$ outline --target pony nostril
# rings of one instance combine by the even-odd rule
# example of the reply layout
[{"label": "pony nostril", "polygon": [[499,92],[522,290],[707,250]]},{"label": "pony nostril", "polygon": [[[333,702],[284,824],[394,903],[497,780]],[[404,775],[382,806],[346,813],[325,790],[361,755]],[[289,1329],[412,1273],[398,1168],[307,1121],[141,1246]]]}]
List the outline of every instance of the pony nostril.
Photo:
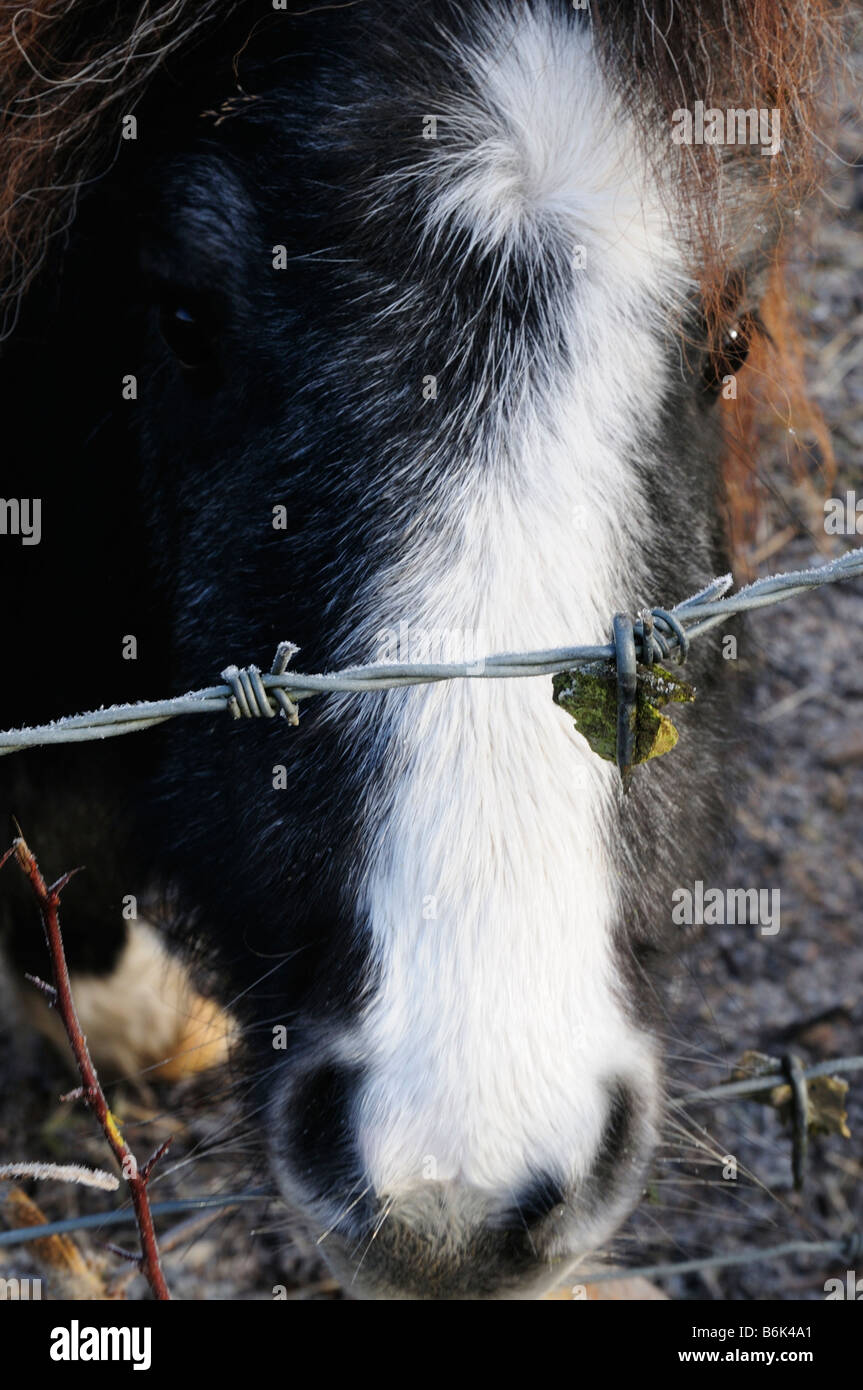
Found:
[{"label": "pony nostril", "polygon": [[601,1161],[608,1166],[614,1166],[619,1163],[632,1142],[638,1108],[638,1101],[634,1089],[623,1080],[617,1080],[610,1086],[610,1104],[601,1153]]},{"label": "pony nostril", "polygon": [[302,1076],[286,1100],[284,1119],[290,1160],[310,1197],[314,1199],[330,1199],[353,1184],[356,1192],[360,1190],[362,1174],[352,1122],[352,1112],[361,1078],[361,1068],[329,1062]]},{"label": "pony nostril", "polygon": [[536,1176],[517,1194],[515,1204],[507,1210],[507,1224],[524,1227],[531,1227],[552,1213],[555,1209],[564,1207],[567,1199],[566,1189],[559,1180],[549,1174],[541,1174]]}]

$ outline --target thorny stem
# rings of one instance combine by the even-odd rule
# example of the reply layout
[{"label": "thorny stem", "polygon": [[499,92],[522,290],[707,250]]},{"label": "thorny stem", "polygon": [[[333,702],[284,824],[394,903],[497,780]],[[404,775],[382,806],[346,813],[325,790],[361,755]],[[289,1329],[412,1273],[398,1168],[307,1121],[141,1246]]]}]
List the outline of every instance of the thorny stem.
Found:
[{"label": "thorny stem", "polygon": [[56,999],[54,1003],[65,1029],[82,1081],[81,1096],[94,1113],[128,1183],[141,1243],[140,1267],[157,1301],[169,1301],[170,1296],[162,1269],[147,1190],[147,1183],[155,1163],[168,1145],[163,1145],[141,1170],[108,1105],[82,1031],[73,999],[58,915],[60,893],[73,875],[66,873],[52,885],[47,885],[36,860],[23,837],[18,837],[0,859],[0,869],[13,853],[21,869],[29,879],[38,903],[52,964]]}]

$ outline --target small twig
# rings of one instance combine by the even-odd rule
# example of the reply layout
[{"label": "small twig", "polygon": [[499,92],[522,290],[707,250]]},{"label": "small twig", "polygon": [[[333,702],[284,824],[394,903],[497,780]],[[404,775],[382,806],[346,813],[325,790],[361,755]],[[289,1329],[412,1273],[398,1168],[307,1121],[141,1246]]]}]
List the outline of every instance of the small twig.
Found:
[{"label": "small twig", "polygon": [[57,993],[54,987],[43,980],[39,977],[25,972],[25,978],[31,983],[46,997],[49,1007],[53,1008],[56,1004],[57,997]]},{"label": "small twig", "polygon": [[173,1136],[171,1136],[160,1145],[153,1153],[143,1166],[141,1170],[141,1174],[142,1180],[146,1183],[157,1162],[163,1157],[170,1147],[173,1141]]},{"label": "small twig", "polygon": [[140,1252],[131,1252],[120,1246],[108,1241],[103,1248],[128,1262],[132,1264],[136,1267],[136,1272],[140,1272],[142,1262],[142,1258]]},{"label": "small twig", "polygon": [[93,1169],[77,1164],[68,1164],[64,1165],[47,1162],[14,1162],[0,1164],[0,1180],[21,1179],[55,1180],[87,1186],[107,1191],[116,1191],[120,1185],[119,1179],[114,1175],[103,1170]]},{"label": "small twig", "polygon": [[52,885],[47,885],[36,860],[23,838],[19,836],[0,860],[0,869],[12,853],[31,884],[38,903],[53,969],[56,1007],[61,1018],[82,1080],[82,1097],[95,1114],[128,1184],[141,1242],[142,1255],[141,1268],[156,1299],[163,1301],[171,1299],[162,1270],[147,1190],[147,1181],[158,1153],[150,1160],[144,1172],[140,1171],[135,1157],[123,1137],[116,1119],[109,1108],[83,1034],[73,999],[58,915],[60,893],[72,877],[72,873],[65,874]]},{"label": "small twig", "polygon": [[100,1272],[87,1261],[70,1235],[55,1233],[47,1222],[41,1208],[19,1186],[4,1184],[0,1188],[0,1218],[14,1227],[25,1230],[32,1247],[31,1256],[39,1270],[47,1275],[51,1297],[59,1297],[72,1301],[104,1300],[110,1296]]},{"label": "small twig", "polygon": [[[160,1238],[160,1249],[163,1254],[170,1252],[185,1241],[189,1241],[204,1229],[208,1229],[219,1217],[232,1213],[237,1207],[230,1205],[217,1210],[200,1212],[163,1233]],[[140,1272],[140,1259],[121,1247],[113,1244],[107,1244],[106,1248],[124,1256],[130,1267],[123,1269],[112,1279],[110,1287],[112,1296],[123,1296],[127,1287]]]}]

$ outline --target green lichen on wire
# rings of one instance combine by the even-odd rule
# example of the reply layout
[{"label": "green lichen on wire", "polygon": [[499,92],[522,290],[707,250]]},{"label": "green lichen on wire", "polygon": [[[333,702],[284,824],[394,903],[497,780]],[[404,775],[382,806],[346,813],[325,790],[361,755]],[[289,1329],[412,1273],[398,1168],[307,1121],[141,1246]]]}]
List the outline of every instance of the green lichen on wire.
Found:
[{"label": "green lichen on wire", "polygon": [[[590,663],[553,676],[554,701],[573,718],[576,728],[586,739],[593,752],[605,760],[615,762],[617,754],[617,724],[618,694],[615,664],[609,661]],[[659,665],[649,669],[639,664],[637,668],[638,682],[631,717],[634,736],[634,763],[642,763],[670,751],[678,742],[678,732],[670,719],[660,711],[667,703],[689,703],[695,699],[695,689]]]}]

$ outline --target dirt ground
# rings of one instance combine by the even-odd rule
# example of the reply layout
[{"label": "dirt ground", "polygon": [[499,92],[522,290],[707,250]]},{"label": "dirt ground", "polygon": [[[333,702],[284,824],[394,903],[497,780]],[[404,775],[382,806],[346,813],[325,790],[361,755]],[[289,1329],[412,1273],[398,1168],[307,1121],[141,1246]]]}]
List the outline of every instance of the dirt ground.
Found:
[{"label": "dirt ground", "polygon": [[[807,1063],[863,1053],[863,584],[829,588],[751,617],[740,646],[750,718],[732,736],[744,741],[751,776],[737,811],[736,839],[725,883],[781,890],[781,930],[773,937],[746,926],[711,928],[679,961],[667,1034],[672,1098],[723,1081],[741,1052],[752,1047],[779,1057],[792,1050]],[[635,1267],[723,1253],[749,1253],[797,1239],[815,1241],[863,1232],[863,1071],[849,1077],[848,1138],[813,1138],[803,1192],[792,1188],[790,1142],[774,1109],[747,1101],[670,1110],[668,1135],[642,1203],[603,1257]],[[256,1138],[240,1120],[231,1076],[175,1086],[143,1098],[119,1087],[109,1093],[134,1149],[143,1156],[171,1133],[175,1144],[152,1188],[152,1200],[262,1190],[264,1198],[223,1212],[161,1218],[166,1271],[174,1296],[184,1299],[270,1299],[279,1285],[294,1299],[341,1298],[317,1255],[291,1232],[264,1170],[256,1170]],[[808,333],[810,382],[832,433],[838,469],[833,496],[863,486],[863,119],[849,98],[842,119],[826,217],[797,267],[797,299]],[[0,983],[0,1156],[104,1164],[104,1144],[80,1108],[57,1103],[71,1078],[49,1047],[20,1026],[9,991]],[[760,471],[769,481],[755,545],[762,572],[808,567],[863,540],[825,536],[817,475],[807,484],[790,467],[786,425],[778,420]],[[659,1280],[673,1299],[821,1299],[827,1277],[845,1274],[844,1261],[804,1255]],[[75,1235],[89,1273],[50,1270],[30,1246],[0,1247],[0,1276],[47,1273],[49,1293],[146,1294],[142,1278],[103,1247],[108,1240],[134,1245],[129,1227]],[[50,1220],[114,1207],[117,1199],[54,1183],[27,1187]],[[863,90],[863,41],[854,47],[855,91]],[[15,1221],[0,1183],[0,1228]],[[737,1181],[722,1179],[724,1155],[737,1159]]]}]

